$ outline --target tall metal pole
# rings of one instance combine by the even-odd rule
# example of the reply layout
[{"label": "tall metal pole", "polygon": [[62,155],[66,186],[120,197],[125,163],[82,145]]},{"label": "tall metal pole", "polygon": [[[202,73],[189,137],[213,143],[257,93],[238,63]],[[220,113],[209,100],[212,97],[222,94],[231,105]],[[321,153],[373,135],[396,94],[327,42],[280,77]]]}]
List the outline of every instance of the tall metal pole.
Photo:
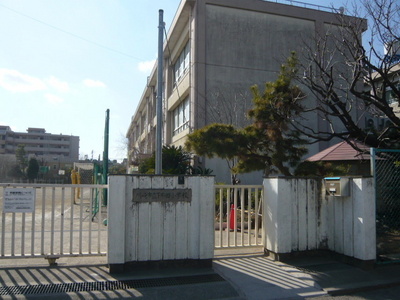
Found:
[{"label": "tall metal pole", "polygon": [[162,174],[162,102],[163,80],[163,37],[164,29],[163,14],[163,10],[159,9],[159,24],[158,29],[159,27],[158,44],[158,66],[157,89],[157,101],[156,112],[157,116],[156,135],[156,167],[155,172],[158,176]]},{"label": "tall metal pole", "polygon": [[[103,184],[107,184],[108,182],[108,162],[109,142],[109,114],[110,110],[108,108],[106,111],[105,127],[104,136],[104,141],[103,162]],[[103,205],[107,205],[107,191],[105,188],[103,191]]]}]

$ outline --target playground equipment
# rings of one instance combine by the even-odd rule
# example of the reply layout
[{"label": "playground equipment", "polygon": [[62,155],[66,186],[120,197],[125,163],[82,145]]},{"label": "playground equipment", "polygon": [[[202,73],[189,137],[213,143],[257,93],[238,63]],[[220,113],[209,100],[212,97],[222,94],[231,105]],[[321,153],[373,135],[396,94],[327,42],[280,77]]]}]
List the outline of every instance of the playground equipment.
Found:
[{"label": "playground equipment", "polygon": [[[105,123],[104,138],[103,164],[102,169],[97,164],[92,162],[84,163],[74,163],[74,167],[71,173],[71,180],[72,184],[100,184],[107,185],[108,181],[108,159],[109,137],[109,117],[110,111],[108,108],[106,111]],[[101,205],[105,207],[107,206],[107,188],[102,188],[100,189],[94,188],[91,193],[91,199],[92,221],[98,213],[100,209],[100,199],[101,201]],[[74,202],[75,204],[77,199],[81,199],[81,188],[77,187],[74,193]],[[106,224],[108,220],[104,220],[103,223]]]},{"label": "playground equipment", "polygon": [[[80,185],[89,184],[104,184],[104,177],[102,174],[100,166],[96,164],[91,162],[92,163],[74,163],[74,167],[71,173],[71,183]],[[89,198],[91,205],[91,215],[92,221],[98,213],[100,209],[100,202],[103,206],[107,206],[107,202],[102,199],[103,195],[102,188],[98,189],[96,188],[91,190]],[[76,187],[74,194],[75,196],[74,201],[75,205],[78,200],[82,200],[82,187]]]}]

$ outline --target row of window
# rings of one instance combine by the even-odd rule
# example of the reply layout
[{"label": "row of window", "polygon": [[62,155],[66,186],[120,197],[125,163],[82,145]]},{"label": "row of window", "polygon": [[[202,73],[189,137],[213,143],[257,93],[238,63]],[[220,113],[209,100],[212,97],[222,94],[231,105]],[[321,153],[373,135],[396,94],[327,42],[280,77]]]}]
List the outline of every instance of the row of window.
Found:
[{"label": "row of window", "polygon": [[189,42],[188,42],[183,49],[174,65],[174,86],[179,82],[185,73],[189,70],[190,60],[190,46]]},{"label": "row of window", "polygon": [[[31,151],[27,151],[27,154],[33,154],[37,156],[50,155],[52,155],[60,157],[65,157],[69,156],[69,153],[52,152],[44,151],[37,151],[35,152]],[[4,145],[0,145],[0,149],[4,149],[7,153],[14,154],[16,154],[15,153],[14,149],[5,148]],[[4,152],[3,150],[2,152]]]},{"label": "row of window", "polygon": [[[190,113],[190,104],[189,97],[186,97],[175,109],[173,112],[173,130],[172,135],[174,136],[178,134],[189,127]],[[181,80],[185,73],[189,70],[190,62],[190,44],[188,41],[185,46],[174,65],[174,86]]]},{"label": "row of window", "polygon": [[[172,112],[173,117],[172,120],[173,124],[172,125],[173,130],[172,131],[172,135],[174,136],[178,134],[189,127],[190,115],[190,104],[189,97],[186,97]],[[133,133],[133,140],[137,140],[142,132],[144,131],[139,129],[141,127],[137,125],[134,132]],[[144,127],[143,125],[142,128]]]},{"label": "row of window", "polygon": [[190,113],[190,104],[189,97],[188,97],[184,100],[183,100],[173,112],[173,136],[174,136],[181,132],[189,127]]},{"label": "row of window", "polygon": [[4,140],[4,139],[11,138],[9,139],[24,140],[39,140],[44,141],[42,140],[49,141],[61,141],[68,142],[69,140],[70,139],[55,137],[45,137],[27,136],[22,136],[14,134],[8,134],[6,135],[0,135],[0,138]]},{"label": "row of window", "polygon": [[[190,112],[190,104],[189,97],[187,97],[173,110],[172,115],[173,115],[172,122],[172,135],[174,136],[186,129],[189,128]],[[188,41],[187,43],[179,55],[173,67],[174,77],[174,87],[182,79],[184,75],[188,72],[190,64],[190,44]],[[143,114],[138,122],[135,127],[133,134],[133,140],[137,140],[144,130],[145,126],[148,122],[147,115]],[[163,87],[163,88],[165,92],[165,87]],[[165,96],[165,93],[162,94]],[[149,99],[146,100],[149,102]]]}]

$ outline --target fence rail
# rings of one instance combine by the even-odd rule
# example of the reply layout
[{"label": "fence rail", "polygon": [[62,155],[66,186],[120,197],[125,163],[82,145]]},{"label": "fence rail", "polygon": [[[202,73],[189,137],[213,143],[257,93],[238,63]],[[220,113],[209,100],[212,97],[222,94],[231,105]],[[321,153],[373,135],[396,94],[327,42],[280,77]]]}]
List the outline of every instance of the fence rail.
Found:
[{"label": "fence rail", "polygon": [[341,12],[341,8],[337,9],[333,7],[323,6],[321,5],[308,3],[300,1],[290,0],[265,0],[263,1],[269,2],[273,2],[278,3],[295,6],[307,8],[312,9],[329,12],[336,13]]},{"label": "fence rail", "polygon": [[264,243],[264,232],[262,228],[262,209],[263,189],[263,185],[215,185],[215,248],[241,247],[256,246],[262,246]]},{"label": "fence rail", "polygon": [[[2,210],[0,226],[0,258],[17,258],[40,257],[51,258],[65,256],[105,255],[107,248],[107,217],[106,208],[103,204],[103,191],[108,185],[82,185],[30,184],[10,183],[4,184],[0,183],[0,206]],[[30,189],[34,194],[30,212],[16,209],[8,209],[14,205],[7,197],[5,192],[17,191],[23,189]]]}]

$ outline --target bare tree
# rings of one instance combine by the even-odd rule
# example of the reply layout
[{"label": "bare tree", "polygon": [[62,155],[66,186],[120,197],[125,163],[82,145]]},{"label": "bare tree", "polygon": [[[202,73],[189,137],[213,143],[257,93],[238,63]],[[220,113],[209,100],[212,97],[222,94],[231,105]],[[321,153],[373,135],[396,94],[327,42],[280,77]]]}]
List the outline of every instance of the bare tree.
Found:
[{"label": "bare tree", "polygon": [[[312,126],[307,125],[306,116],[292,121],[295,127],[314,141],[328,141],[334,138],[346,140],[357,149],[357,145],[350,141],[355,140],[363,142],[369,146],[383,148],[400,148],[400,117],[393,109],[399,105],[400,93],[399,89],[400,63],[399,57],[400,51],[400,8],[397,0],[362,0],[361,7],[357,7],[359,2],[354,2],[352,9],[354,17],[350,17],[340,11],[337,15],[339,25],[326,26],[326,30],[318,34],[314,43],[305,46],[301,76],[297,79],[309,89],[310,93],[317,99],[316,104],[308,106],[306,111],[316,113],[326,126],[317,130]],[[384,121],[381,129],[365,122],[371,117],[376,117]],[[362,42],[361,36],[367,32],[367,23],[370,35],[367,41]],[[392,101],[388,101],[387,96],[389,90],[392,96]]]},{"label": "bare tree", "polygon": [[3,154],[1,155],[0,156],[0,179],[3,180],[7,180],[14,166],[16,166],[17,161],[16,160],[15,155],[9,154]]},{"label": "bare tree", "polygon": [[[206,112],[206,124],[217,123],[226,124],[235,126],[237,128],[242,128],[249,124],[250,124],[247,114],[248,110],[252,107],[252,98],[250,90],[250,87],[243,88],[238,88],[235,90],[224,91],[217,87],[208,91],[206,99],[207,101],[202,110]],[[236,172],[233,171],[235,167],[238,163],[238,159],[236,157],[231,159],[226,159],[227,166],[231,172],[231,183],[235,184],[240,182]]]},{"label": "bare tree", "polygon": [[116,142],[117,144],[114,149],[117,153],[119,157],[125,158],[127,155],[129,147],[129,141],[127,137],[122,133],[120,132],[118,140]]},{"label": "bare tree", "polygon": [[251,122],[249,121],[247,115],[247,111],[251,108],[252,100],[251,102],[252,97],[250,93],[250,87],[247,87],[247,90],[244,91],[239,89],[230,94],[228,98],[226,93],[217,88],[213,90],[208,93],[207,112],[207,123],[220,123],[233,125],[239,127],[243,127]]}]

